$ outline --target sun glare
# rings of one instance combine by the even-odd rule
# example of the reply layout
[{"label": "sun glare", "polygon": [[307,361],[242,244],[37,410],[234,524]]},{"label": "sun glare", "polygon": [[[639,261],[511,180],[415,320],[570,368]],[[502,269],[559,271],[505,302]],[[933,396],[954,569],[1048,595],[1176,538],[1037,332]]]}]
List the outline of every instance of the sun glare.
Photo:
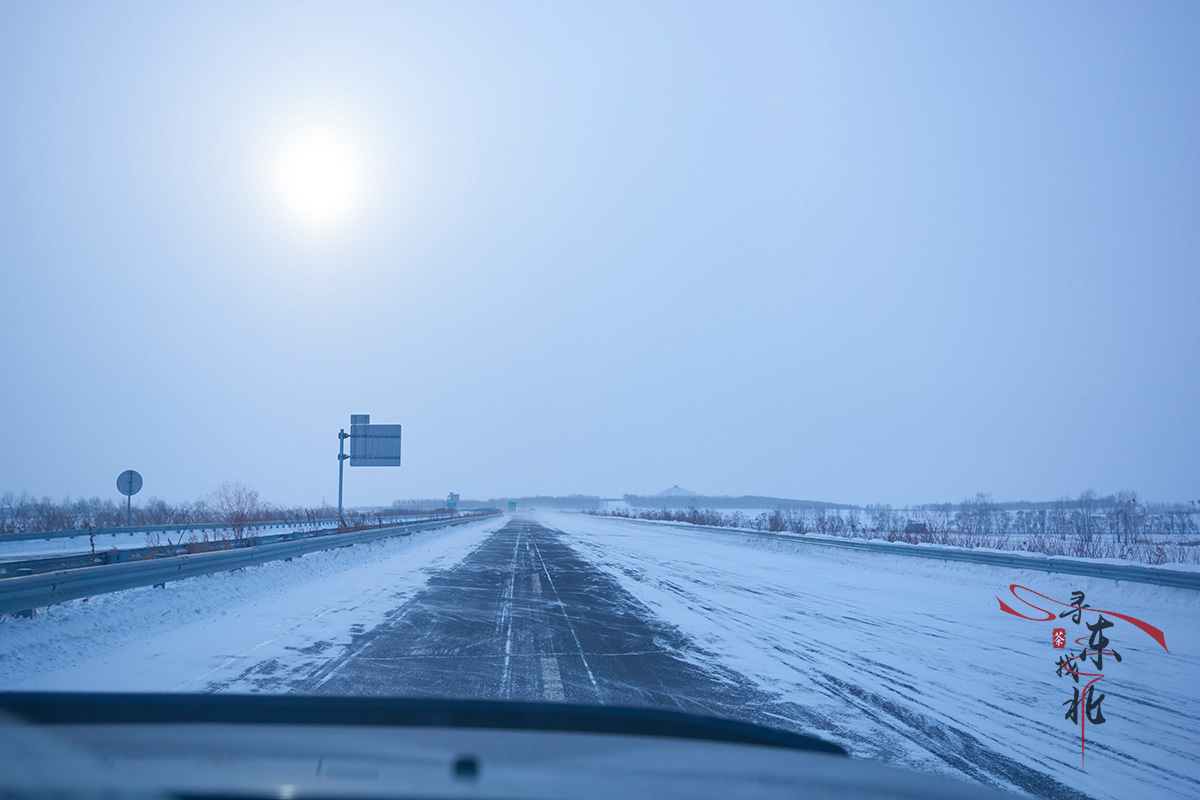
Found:
[{"label": "sun glare", "polygon": [[290,220],[302,228],[319,233],[334,232],[353,222],[364,202],[366,190],[366,164],[362,145],[349,133],[331,125],[305,125],[296,128],[281,136],[274,150],[269,176],[272,192],[281,209]]}]

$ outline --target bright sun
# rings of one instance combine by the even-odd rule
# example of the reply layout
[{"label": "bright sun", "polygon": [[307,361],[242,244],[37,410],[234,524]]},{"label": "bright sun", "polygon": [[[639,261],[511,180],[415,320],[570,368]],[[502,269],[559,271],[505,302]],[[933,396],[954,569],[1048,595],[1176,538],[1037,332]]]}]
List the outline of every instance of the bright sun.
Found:
[{"label": "bright sun", "polygon": [[363,148],[353,135],[333,125],[323,124],[307,124],[293,129],[281,137],[272,155],[269,177],[272,193],[287,217],[304,229],[320,233],[329,233],[345,227],[355,219],[365,200],[367,179]]}]

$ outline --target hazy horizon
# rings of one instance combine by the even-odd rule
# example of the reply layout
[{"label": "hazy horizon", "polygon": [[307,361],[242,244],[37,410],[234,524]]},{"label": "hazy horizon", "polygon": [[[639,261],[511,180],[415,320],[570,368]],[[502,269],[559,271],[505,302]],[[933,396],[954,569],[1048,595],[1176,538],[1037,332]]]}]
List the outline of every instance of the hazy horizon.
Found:
[{"label": "hazy horizon", "polygon": [[[610,495],[584,491],[559,494],[529,492],[460,497],[460,507],[497,500],[528,498],[544,498],[567,500],[574,497],[596,498],[604,502],[622,502],[629,496],[645,499],[662,495],[665,502],[673,498],[677,501],[672,507],[684,507],[683,502],[694,497],[701,507],[706,500],[754,498],[866,508],[870,506],[888,506],[898,510],[933,505],[957,505],[976,499],[978,494],[986,495],[991,503],[998,506],[1023,503],[1042,504],[1060,501],[1075,503],[1088,488],[1078,493],[1050,498],[1018,498],[998,497],[985,490],[955,499],[924,500],[895,503],[875,500],[862,501],[833,498],[765,494],[752,492],[739,494],[715,492],[684,495],[663,495],[659,492],[626,492]],[[381,503],[346,504],[346,511],[388,508],[395,505],[418,504],[443,505],[446,501],[444,496],[400,497]],[[141,492],[134,496],[132,506],[136,510],[152,499],[160,499],[172,504],[187,503],[205,499],[211,490],[194,497],[168,498]],[[1193,508],[1200,500],[1147,497],[1135,489],[1139,503],[1151,506],[1175,506]],[[261,502],[282,508],[327,506],[336,508],[336,497],[311,504],[297,504],[281,503],[268,496],[259,496]],[[92,496],[83,495],[60,497],[30,495],[31,501],[49,497],[53,501],[92,499]],[[1093,491],[1097,499],[1112,497],[1120,491],[1129,491],[1129,487],[1111,492]],[[113,497],[100,496],[101,500],[110,499],[123,505],[124,495]],[[0,489],[0,496],[11,490]],[[13,492],[16,498],[21,492]]]}]

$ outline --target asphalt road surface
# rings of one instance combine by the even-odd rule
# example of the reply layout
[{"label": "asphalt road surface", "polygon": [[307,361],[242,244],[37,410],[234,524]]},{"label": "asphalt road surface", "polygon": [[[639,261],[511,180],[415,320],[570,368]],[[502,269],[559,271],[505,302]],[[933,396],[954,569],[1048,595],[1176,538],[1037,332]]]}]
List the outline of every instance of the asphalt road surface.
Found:
[{"label": "asphalt road surface", "polygon": [[720,675],[686,660],[689,642],[676,631],[661,624],[613,580],[584,561],[548,528],[520,518],[513,520],[452,569],[433,575],[423,592],[393,611],[383,625],[357,635],[348,650],[292,690],[319,694],[428,696],[559,701],[593,704],[659,707],[743,718],[770,715],[771,699],[732,672]]}]

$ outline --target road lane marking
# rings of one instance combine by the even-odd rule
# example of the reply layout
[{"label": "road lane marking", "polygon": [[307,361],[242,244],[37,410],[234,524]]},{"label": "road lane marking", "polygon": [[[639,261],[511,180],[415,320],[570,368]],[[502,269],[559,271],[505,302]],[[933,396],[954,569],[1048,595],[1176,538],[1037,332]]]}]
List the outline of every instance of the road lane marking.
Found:
[{"label": "road lane marking", "polygon": [[534,572],[532,575],[532,586],[534,594],[540,596],[542,592],[541,581],[538,573]]},{"label": "road lane marking", "polygon": [[506,630],[503,672],[501,682],[501,692],[503,697],[511,696],[511,659],[514,633],[513,628],[513,607],[519,548],[522,536],[519,532],[514,545],[512,560],[510,566],[510,575],[507,579],[505,589],[502,595],[501,616]]},{"label": "road lane marking", "polygon": [[541,657],[543,684],[543,696],[546,701],[565,701],[565,696],[561,680],[557,659],[553,657]]},{"label": "road lane marking", "polygon": [[566,612],[565,607],[549,572],[544,559],[537,544],[531,539],[531,543],[544,573],[556,600],[559,609],[562,614],[573,639],[589,679],[599,696],[600,691],[596,680],[588,662],[580,641],[569,616]]}]

